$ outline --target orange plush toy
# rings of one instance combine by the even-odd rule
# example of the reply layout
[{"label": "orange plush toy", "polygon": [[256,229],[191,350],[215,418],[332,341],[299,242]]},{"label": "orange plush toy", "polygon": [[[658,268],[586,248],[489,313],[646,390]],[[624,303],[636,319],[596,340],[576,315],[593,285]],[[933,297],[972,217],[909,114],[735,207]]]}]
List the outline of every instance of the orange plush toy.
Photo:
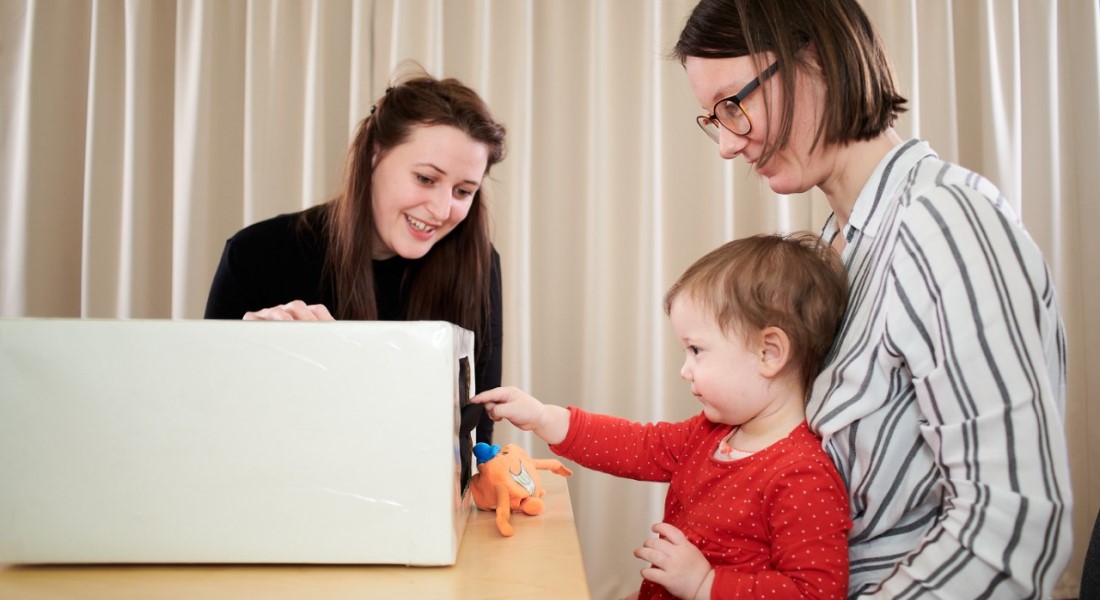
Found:
[{"label": "orange plush toy", "polygon": [[478,442],[473,449],[478,465],[478,473],[471,478],[471,486],[475,505],[482,510],[495,510],[497,528],[504,537],[513,536],[514,530],[510,523],[511,510],[518,510],[532,516],[540,514],[545,506],[541,499],[545,494],[545,490],[540,484],[536,470],[549,470],[559,475],[569,476],[573,473],[559,461],[555,459],[534,460],[522,448],[514,444],[508,444],[503,447]]}]

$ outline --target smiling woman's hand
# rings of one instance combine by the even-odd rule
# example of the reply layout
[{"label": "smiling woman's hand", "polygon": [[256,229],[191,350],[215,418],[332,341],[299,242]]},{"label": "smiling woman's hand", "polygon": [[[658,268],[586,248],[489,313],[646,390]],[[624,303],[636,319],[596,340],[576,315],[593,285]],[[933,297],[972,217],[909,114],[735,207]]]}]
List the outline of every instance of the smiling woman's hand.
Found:
[{"label": "smiling woman's hand", "polygon": [[327,308],[321,304],[308,305],[300,300],[295,300],[286,304],[245,313],[243,320],[261,320],[282,321],[301,320],[324,321],[331,321],[335,320]]}]

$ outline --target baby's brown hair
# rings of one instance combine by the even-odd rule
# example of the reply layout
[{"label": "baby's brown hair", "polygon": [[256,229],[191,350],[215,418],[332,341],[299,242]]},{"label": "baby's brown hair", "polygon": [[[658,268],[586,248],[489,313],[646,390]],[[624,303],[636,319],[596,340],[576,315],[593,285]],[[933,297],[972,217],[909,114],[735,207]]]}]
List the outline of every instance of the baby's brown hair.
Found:
[{"label": "baby's brown hair", "polygon": [[820,369],[843,319],[848,297],[847,272],[836,254],[818,235],[806,231],[785,235],[759,235],[731,241],[710,252],[691,265],[669,289],[664,298],[665,313],[669,313],[673,302],[680,294],[686,294],[711,314],[725,335],[742,335],[771,326],[784,330],[790,340],[791,356],[787,368],[796,370],[796,379],[807,393]]}]

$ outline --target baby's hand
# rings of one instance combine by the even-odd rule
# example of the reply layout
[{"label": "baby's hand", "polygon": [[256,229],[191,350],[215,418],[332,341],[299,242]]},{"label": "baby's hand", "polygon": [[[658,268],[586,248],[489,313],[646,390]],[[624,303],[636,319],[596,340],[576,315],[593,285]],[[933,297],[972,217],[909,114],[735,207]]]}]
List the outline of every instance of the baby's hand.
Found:
[{"label": "baby's hand", "polygon": [[496,421],[506,419],[518,428],[524,431],[531,431],[537,427],[545,409],[545,405],[538,400],[515,387],[499,387],[479,394],[472,398],[471,402],[485,405],[485,409],[492,419]]},{"label": "baby's hand", "polygon": [[472,403],[483,404],[490,417],[497,421],[504,419],[523,431],[532,431],[549,444],[557,444],[562,442],[568,430],[569,420],[569,413],[567,409],[557,406],[545,404],[515,387],[500,387],[480,393],[471,399]]},{"label": "baby's hand", "polygon": [[710,588],[713,581],[712,569],[708,561],[699,549],[689,541],[679,529],[667,523],[657,523],[651,529],[661,537],[647,539],[634,553],[637,558],[649,562],[650,566],[640,570],[643,578],[662,586],[677,598],[689,599],[710,597]]}]

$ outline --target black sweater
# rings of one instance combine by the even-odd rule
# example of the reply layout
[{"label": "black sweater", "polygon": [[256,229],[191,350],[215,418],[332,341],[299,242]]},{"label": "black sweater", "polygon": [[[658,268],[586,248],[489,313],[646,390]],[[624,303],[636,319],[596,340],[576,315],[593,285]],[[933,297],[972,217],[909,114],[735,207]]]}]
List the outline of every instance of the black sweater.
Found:
[{"label": "black sweater", "polygon": [[[308,304],[323,304],[335,315],[338,309],[331,279],[324,276],[323,269],[327,242],[322,223],[315,216],[307,228],[298,227],[299,212],[279,216],[247,226],[228,239],[212,283],[204,315],[208,319],[241,319],[245,313],[286,303],[293,300],[301,300]],[[478,392],[500,386],[501,380],[502,310],[500,263],[499,254],[493,249],[490,293],[491,313],[489,340],[483,340],[475,360],[475,385]],[[416,262],[398,257],[373,262],[375,289],[379,320],[404,321],[407,293],[412,281],[402,283],[407,269]],[[491,443],[493,423],[478,404],[463,407],[462,422],[463,486],[469,477],[469,433],[476,421],[476,441]]]}]

